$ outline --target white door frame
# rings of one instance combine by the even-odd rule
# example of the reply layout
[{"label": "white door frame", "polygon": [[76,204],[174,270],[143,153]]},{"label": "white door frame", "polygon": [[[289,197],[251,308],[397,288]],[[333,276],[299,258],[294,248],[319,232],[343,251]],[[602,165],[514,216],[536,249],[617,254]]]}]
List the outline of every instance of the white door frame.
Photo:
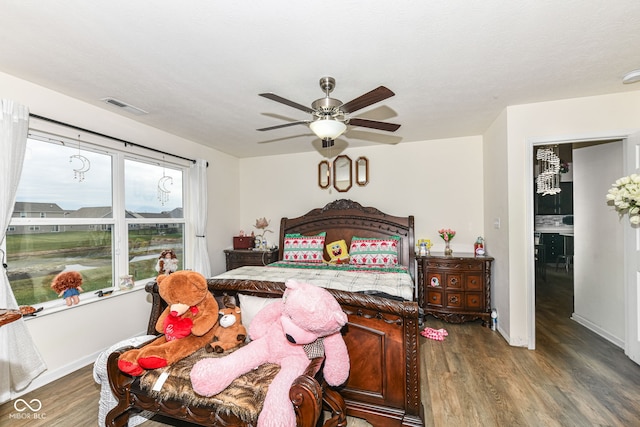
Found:
[{"label": "white door frame", "polygon": [[[624,263],[625,275],[625,337],[624,350],[626,355],[636,363],[640,365],[640,323],[639,319],[640,313],[640,294],[639,290],[640,282],[640,228],[632,226],[629,222],[625,221],[624,235],[625,249]],[[624,158],[624,175],[640,172],[640,132],[625,139],[623,148]]]},{"label": "white door frame", "polygon": [[[593,142],[611,140],[621,140],[626,139],[633,134],[638,132],[638,129],[632,130],[626,129],[614,131],[581,135],[572,135],[560,137],[531,138],[527,140],[527,147],[526,152],[528,161],[526,163],[525,172],[527,175],[526,180],[528,191],[525,205],[527,214],[526,227],[526,235],[525,240],[527,243],[528,264],[527,303],[529,313],[528,320],[528,349],[535,350],[536,336],[535,326],[536,322],[535,313],[535,265],[534,242],[535,215],[533,197],[534,180],[533,173],[533,168],[534,150],[535,146],[584,142]],[[629,317],[625,315],[625,323],[629,322]],[[629,284],[625,284],[625,292],[628,288]],[[628,325],[625,325],[625,330],[628,330]],[[628,311],[626,305],[624,311]],[[625,342],[628,340],[625,335]],[[625,250],[625,259],[627,255]]]}]

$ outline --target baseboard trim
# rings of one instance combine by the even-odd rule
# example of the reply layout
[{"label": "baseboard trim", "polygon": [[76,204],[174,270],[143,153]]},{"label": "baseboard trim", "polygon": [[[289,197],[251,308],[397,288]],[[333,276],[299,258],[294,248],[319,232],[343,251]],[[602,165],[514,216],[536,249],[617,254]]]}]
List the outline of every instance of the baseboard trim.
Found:
[{"label": "baseboard trim", "polygon": [[[46,385],[80,369],[94,363],[102,351],[106,350],[108,347],[86,356],[58,368],[52,371],[47,370],[35,379],[32,382],[29,386],[22,390],[16,392],[12,392],[9,400],[13,400]],[[145,335],[147,331],[142,331],[130,337],[131,338],[138,336]]]},{"label": "baseboard trim", "polygon": [[595,333],[620,348],[624,349],[625,344],[624,340],[614,336],[590,321],[583,317],[574,313],[572,313],[571,319]]}]

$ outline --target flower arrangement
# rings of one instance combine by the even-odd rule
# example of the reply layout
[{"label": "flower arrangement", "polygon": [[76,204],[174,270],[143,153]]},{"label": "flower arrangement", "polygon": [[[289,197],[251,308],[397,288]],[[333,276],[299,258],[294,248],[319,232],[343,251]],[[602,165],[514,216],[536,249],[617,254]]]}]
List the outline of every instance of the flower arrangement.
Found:
[{"label": "flower arrangement", "polygon": [[255,236],[257,239],[258,237],[261,245],[264,241],[264,235],[269,232],[271,232],[271,230],[267,229],[270,223],[271,222],[264,217],[262,218],[256,219],[256,224],[253,226],[257,229],[262,231],[262,233]]},{"label": "flower arrangement", "polygon": [[569,163],[565,161],[561,161],[559,169],[559,172],[562,174],[568,173],[569,171]]},{"label": "flower arrangement", "polygon": [[631,175],[619,178],[608,191],[606,197],[608,202],[612,202],[621,217],[628,212],[630,224],[640,224],[640,175],[636,174]]},{"label": "flower arrangement", "polygon": [[427,249],[430,249],[433,245],[430,239],[419,239],[417,245],[417,246],[421,246],[423,242]]},{"label": "flower arrangement", "polygon": [[456,231],[455,231],[451,229],[439,229],[438,232],[441,238],[446,242],[450,242],[452,238],[456,235]]}]

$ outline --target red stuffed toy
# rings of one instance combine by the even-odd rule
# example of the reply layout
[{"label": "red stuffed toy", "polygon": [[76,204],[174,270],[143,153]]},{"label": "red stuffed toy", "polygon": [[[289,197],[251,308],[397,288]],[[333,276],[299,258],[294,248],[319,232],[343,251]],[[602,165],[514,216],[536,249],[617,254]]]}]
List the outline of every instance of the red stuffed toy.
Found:
[{"label": "red stuffed toy", "polygon": [[347,316],[335,299],[326,289],[289,280],[281,301],[273,303],[264,308],[254,317],[249,330],[251,342],[224,357],[203,359],[196,363],[190,373],[193,388],[196,393],[206,396],[212,396],[222,391],[237,377],[265,363],[276,363],[282,367],[270,385],[257,423],[257,427],[293,427],[297,424],[294,409],[289,397],[289,390],[294,380],[305,371],[311,358],[325,354],[323,375],[328,384],[336,386],[346,382],[350,368],[348,352],[340,331],[347,321]]},{"label": "red stuffed toy", "polygon": [[141,348],[130,350],[123,353],[118,360],[118,368],[129,375],[138,376],[143,374],[145,370],[155,369],[170,365],[188,356],[212,341],[218,317],[218,304],[208,289],[207,281],[201,274],[191,271],[179,271],[169,275],[160,275],[157,279],[160,295],[168,305],[161,315],[156,323],[156,331],[165,334]]}]

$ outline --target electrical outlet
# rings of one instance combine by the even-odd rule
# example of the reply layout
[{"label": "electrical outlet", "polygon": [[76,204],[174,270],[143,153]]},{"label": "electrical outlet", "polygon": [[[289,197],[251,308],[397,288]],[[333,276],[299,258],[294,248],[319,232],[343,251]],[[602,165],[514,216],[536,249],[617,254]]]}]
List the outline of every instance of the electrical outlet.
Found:
[{"label": "electrical outlet", "polygon": [[501,219],[499,217],[494,219],[494,224],[493,224],[495,229],[500,229],[501,225]]}]

